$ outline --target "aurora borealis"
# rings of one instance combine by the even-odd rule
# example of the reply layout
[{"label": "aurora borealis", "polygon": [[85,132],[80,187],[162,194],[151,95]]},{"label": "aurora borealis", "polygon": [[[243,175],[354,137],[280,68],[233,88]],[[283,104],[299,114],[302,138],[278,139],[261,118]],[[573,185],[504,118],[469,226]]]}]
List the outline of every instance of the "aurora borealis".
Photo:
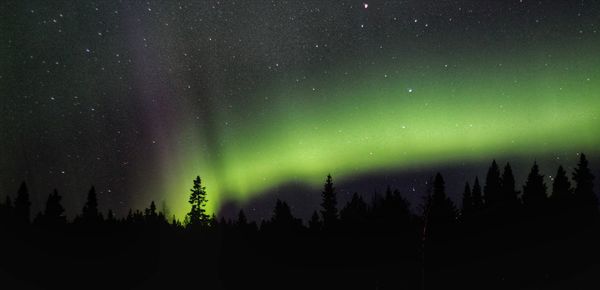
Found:
[{"label": "aurora borealis", "polygon": [[600,154],[600,69],[599,4],[586,1],[521,1],[496,3],[492,1],[320,1],[182,1],[175,3],[152,1],[136,4],[118,1],[69,3],[54,3],[9,1],[0,5],[0,64],[1,132],[0,149],[4,156],[0,165],[2,194],[15,191],[20,181],[25,180],[43,197],[55,187],[65,195],[66,207],[72,211],[78,210],[88,187],[95,183],[104,208],[113,208],[122,214],[130,207],[141,208],[153,200],[166,204],[170,212],[179,216],[188,210],[187,197],[193,177],[200,174],[208,190],[210,211],[216,211],[226,200],[243,204],[276,186],[299,181],[315,188],[316,195],[327,172],[341,182],[369,173],[453,165],[463,162],[488,162],[493,158],[517,158],[524,161],[561,159],[573,164],[577,153]]}]

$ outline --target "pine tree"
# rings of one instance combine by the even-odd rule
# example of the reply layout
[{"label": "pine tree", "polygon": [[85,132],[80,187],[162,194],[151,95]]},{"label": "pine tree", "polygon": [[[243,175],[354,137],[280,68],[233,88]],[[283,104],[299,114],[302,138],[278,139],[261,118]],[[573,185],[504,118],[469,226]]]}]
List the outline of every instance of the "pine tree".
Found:
[{"label": "pine tree", "polygon": [[573,179],[575,183],[574,196],[576,205],[581,214],[587,217],[595,217],[598,213],[598,200],[593,189],[594,175],[592,174],[585,154],[580,154],[580,159],[578,164],[573,173]]},{"label": "pine tree", "polygon": [[461,216],[466,218],[467,217],[473,212],[473,206],[474,206],[473,202],[473,198],[470,186],[468,182],[466,182],[465,187],[462,198],[462,209]]},{"label": "pine tree", "polygon": [[191,209],[186,218],[186,225],[197,225],[208,226],[210,218],[206,212],[205,208],[207,201],[208,201],[206,197],[207,195],[205,187],[201,185],[201,180],[199,176],[194,179],[189,200],[189,202],[191,205]]},{"label": "pine tree", "polygon": [[147,223],[152,224],[157,224],[159,220],[158,218],[159,216],[156,206],[154,201],[152,201],[148,209],[147,207],[144,211],[145,218]]},{"label": "pine tree", "polygon": [[478,177],[476,177],[475,180],[472,190],[473,208],[474,211],[479,211],[483,209],[484,205],[481,186],[480,185]]},{"label": "pine tree", "polygon": [[27,186],[24,181],[20,187],[18,191],[17,197],[15,200],[14,211],[14,215],[15,221],[19,224],[28,224],[30,221],[30,209],[31,203],[29,199],[29,195]]},{"label": "pine tree", "polygon": [[495,160],[494,160],[488,171],[486,179],[486,183],[484,187],[484,194],[486,205],[492,207],[498,206],[501,202],[501,181],[499,168]]},{"label": "pine tree", "polygon": [[101,218],[100,214],[98,210],[98,204],[96,192],[94,186],[92,186],[88,193],[87,200],[83,208],[82,213],[82,218],[84,222],[93,223],[97,222],[101,220]]},{"label": "pine tree", "polygon": [[321,204],[322,208],[321,214],[323,218],[323,228],[328,229],[335,226],[338,220],[337,203],[335,189],[333,185],[331,175],[328,175],[326,181],[324,185],[324,189],[322,193],[322,200],[323,200]]},{"label": "pine tree", "polygon": [[240,209],[239,213],[238,214],[238,218],[236,224],[238,227],[243,228],[247,226],[248,225],[248,221],[246,216],[243,210],[244,209]]},{"label": "pine tree", "polygon": [[319,215],[315,209],[308,223],[309,229],[314,232],[316,232],[320,231],[322,226]]},{"label": "pine tree", "polygon": [[451,231],[451,226],[456,220],[456,215],[457,211],[455,205],[445,193],[445,183],[440,173],[437,174],[434,180],[433,189],[433,193],[427,200],[426,209],[427,237],[431,240],[436,240],[447,236]]},{"label": "pine tree", "polygon": [[547,187],[544,181],[544,177],[539,172],[539,168],[536,162],[534,164],[523,187],[523,204],[532,214],[541,210],[546,206],[547,194]]},{"label": "pine tree", "polygon": [[519,192],[516,189],[516,184],[512,169],[509,163],[507,163],[504,169],[501,180],[501,199],[505,206],[509,208],[514,208],[518,203],[518,196]]},{"label": "pine tree", "polygon": [[45,223],[49,225],[57,225],[66,223],[66,218],[64,215],[65,210],[61,203],[62,197],[58,193],[56,188],[53,193],[49,195],[46,204],[45,210],[42,218]]},{"label": "pine tree", "polygon": [[107,217],[106,220],[111,223],[115,223],[116,221],[116,219],[114,213],[112,209],[109,209],[107,213]]},{"label": "pine tree", "polygon": [[0,225],[9,224],[11,223],[13,215],[13,210],[14,210],[10,196],[6,196],[4,204],[1,205],[2,210],[0,213]]},{"label": "pine tree", "polygon": [[551,199],[558,205],[565,205],[571,202],[573,197],[573,191],[571,187],[571,184],[567,176],[566,172],[562,166],[559,166],[553,182]]},{"label": "pine tree", "polygon": [[280,232],[289,232],[297,230],[301,225],[301,220],[296,218],[292,215],[291,210],[289,206],[286,202],[277,199],[272,218],[270,222],[271,226],[276,230]]}]

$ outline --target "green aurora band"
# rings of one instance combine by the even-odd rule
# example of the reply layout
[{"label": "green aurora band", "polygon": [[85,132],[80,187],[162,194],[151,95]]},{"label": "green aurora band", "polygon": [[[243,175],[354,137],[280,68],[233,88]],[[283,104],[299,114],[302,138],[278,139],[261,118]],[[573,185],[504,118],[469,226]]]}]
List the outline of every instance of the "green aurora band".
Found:
[{"label": "green aurora band", "polygon": [[484,54],[452,63],[449,56],[422,56],[403,66],[381,64],[363,71],[338,70],[325,80],[311,81],[310,77],[301,85],[294,79],[275,83],[258,93],[263,101],[245,108],[255,113],[250,120],[243,112],[227,116],[219,115],[219,152],[203,152],[203,135],[197,124],[185,124],[177,133],[180,140],[164,158],[162,180],[156,180],[153,187],[161,190],[173,214],[182,217],[188,211],[187,196],[193,177],[200,174],[209,194],[208,212],[215,212],[225,200],[242,203],[264,191],[288,182],[304,182],[317,190],[328,172],[338,181],[369,172],[393,169],[405,169],[464,161],[488,161],[492,158],[521,156],[532,160],[561,151],[597,152],[600,144],[600,56],[592,46],[551,54],[538,49],[532,54],[521,53],[518,57]]}]

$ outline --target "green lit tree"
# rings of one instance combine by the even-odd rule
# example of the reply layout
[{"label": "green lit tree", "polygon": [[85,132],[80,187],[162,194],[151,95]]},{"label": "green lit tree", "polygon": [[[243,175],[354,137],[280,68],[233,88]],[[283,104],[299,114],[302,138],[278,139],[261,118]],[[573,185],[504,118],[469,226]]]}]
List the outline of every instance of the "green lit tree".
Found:
[{"label": "green lit tree", "polygon": [[210,216],[206,212],[205,208],[207,201],[207,195],[206,190],[204,186],[202,186],[201,180],[198,175],[193,181],[193,185],[189,199],[189,203],[191,204],[191,208],[190,212],[186,215],[186,225],[200,225],[205,226],[209,224]]}]

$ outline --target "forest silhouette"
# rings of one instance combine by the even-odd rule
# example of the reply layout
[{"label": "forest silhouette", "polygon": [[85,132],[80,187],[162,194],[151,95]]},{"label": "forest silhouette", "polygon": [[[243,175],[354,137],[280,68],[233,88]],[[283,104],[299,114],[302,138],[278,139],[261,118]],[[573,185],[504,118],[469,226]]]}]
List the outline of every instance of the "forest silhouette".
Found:
[{"label": "forest silhouette", "polygon": [[295,217],[289,204],[277,199],[271,219],[258,222],[249,221],[242,209],[233,221],[208,215],[204,207],[210,196],[199,177],[194,179],[189,195],[190,210],[182,222],[159,211],[153,201],[144,210],[131,210],[124,218],[117,218],[110,209],[106,214],[99,211],[95,187],[90,189],[80,214],[70,221],[66,218],[60,194],[56,189],[48,196],[43,212],[32,214],[28,186],[22,182],[13,200],[9,195],[0,205],[0,289],[346,289],[598,289],[597,274],[600,269],[600,218],[592,173],[585,155],[581,154],[573,173],[568,173],[561,165],[548,185],[535,162],[521,188],[517,185],[510,163],[501,168],[494,160],[484,179],[474,178],[473,183],[467,182],[459,204],[455,204],[447,195],[443,176],[437,172],[418,212],[411,211],[411,205],[402,193],[389,187],[383,195],[376,195],[369,201],[356,192],[344,206],[338,206],[333,177],[328,175],[323,186],[321,207],[316,209],[308,221]]}]

